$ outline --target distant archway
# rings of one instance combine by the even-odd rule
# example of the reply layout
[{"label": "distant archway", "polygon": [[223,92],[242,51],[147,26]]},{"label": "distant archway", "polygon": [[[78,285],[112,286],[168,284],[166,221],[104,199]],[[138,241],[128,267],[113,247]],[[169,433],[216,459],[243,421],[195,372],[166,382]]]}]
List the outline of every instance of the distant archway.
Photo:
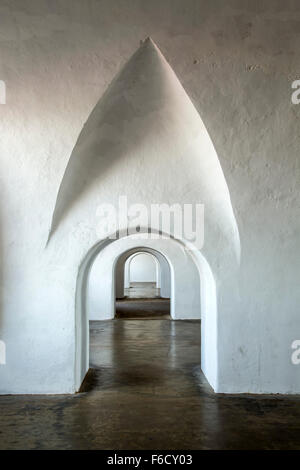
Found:
[{"label": "distant archway", "polygon": [[152,255],[155,260],[156,264],[158,282],[156,287],[160,288],[160,294],[162,298],[170,298],[171,294],[171,278],[170,267],[168,262],[166,258],[159,252],[148,247],[139,247],[131,250],[119,259],[116,268],[116,297],[121,299],[124,295],[124,288],[129,287],[128,280],[128,275],[126,271],[129,267],[127,262],[139,253],[142,253]]},{"label": "distant archway", "polygon": [[[76,301],[76,388],[79,389],[89,366],[89,339],[87,303],[87,288],[90,271],[97,257],[101,263],[101,257],[106,251],[112,261],[110,270],[110,275],[105,284],[104,289],[109,293],[107,306],[110,310],[110,319],[114,310],[115,288],[114,278],[115,266],[119,258],[124,252],[141,247],[152,248],[154,244],[169,262],[171,274],[171,288],[174,292],[171,304],[173,311],[173,319],[184,319],[186,314],[198,316],[201,308],[202,326],[201,332],[202,344],[202,352],[201,363],[202,369],[212,386],[216,389],[217,371],[218,366],[217,359],[217,333],[216,329],[217,319],[217,310],[215,282],[210,268],[206,260],[198,250],[194,250],[188,243],[173,238],[153,240],[147,238],[148,229],[141,229],[140,235],[133,235],[121,234],[118,240],[105,239],[92,247],[81,264],[77,280]],[[202,281],[191,282],[194,268]],[[186,309],[186,299],[193,296],[190,306],[192,311]]]}]

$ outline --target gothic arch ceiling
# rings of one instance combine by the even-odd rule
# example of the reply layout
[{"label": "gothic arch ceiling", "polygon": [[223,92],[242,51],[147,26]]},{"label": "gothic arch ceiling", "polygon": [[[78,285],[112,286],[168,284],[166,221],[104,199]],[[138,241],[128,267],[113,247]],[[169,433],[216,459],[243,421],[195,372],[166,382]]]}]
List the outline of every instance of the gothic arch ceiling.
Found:
[{"label": "gothic arch ceiling", "polygon": [[239,236],[228,189],[214,146],[197,111],[168,63],[152,40],[148,38],[140,46],[114,79],[90,115],[80,134],[69,160],[59,189],[52,218],[49,240],[62,222],[80,202],[90,196],[91,201],[97,193],[101,201],[103,187],[107,185],[111,193],[105,202],[117,194],[126,194],[134,202],[144,202],[145,198],[154,203],[205,203],[206,226],[213,227],[218,226],[220,231],[229,233],[235,246],[236,253],[239,253]]}]

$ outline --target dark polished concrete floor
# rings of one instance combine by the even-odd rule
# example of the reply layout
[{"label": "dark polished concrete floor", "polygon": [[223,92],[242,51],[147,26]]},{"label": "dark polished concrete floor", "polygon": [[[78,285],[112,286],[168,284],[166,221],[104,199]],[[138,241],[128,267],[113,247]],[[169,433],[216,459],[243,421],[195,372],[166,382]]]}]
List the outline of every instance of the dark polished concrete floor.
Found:
[{"label": "dark polished concrete floor", "polygon": [[91,323],[91,369],[84,386],[86,391],[73,396],[0,396],[0,449],[158,449],[300,449],[300,399],[296,397],[262,396],[229,396],[214,394],[200,370],[200,323],[196,321],[172,321],[166,318],[148,320],[132,318]]},{"label": "dark polished concrete floor", "polygon": [[145,319],[166,318],[170,319],[170,299],[160,297],[160,289],[156,287],[156,283],[148,282],[138,282],[136,283],[130,283],[130,288],[124,289],[125,297],[124,299],[116,299],[116,318],[143,318]]},{"label": "dark polished concrete floor", "polygon": [[157,288],[155,282],[131,282],[129,288],[125,288],[124,291],[126,298],[135,299],[141,298],[145,299],[146,298],[150,299],[157,298],[161,298],[160,294],[161,296],[160,288]]}]

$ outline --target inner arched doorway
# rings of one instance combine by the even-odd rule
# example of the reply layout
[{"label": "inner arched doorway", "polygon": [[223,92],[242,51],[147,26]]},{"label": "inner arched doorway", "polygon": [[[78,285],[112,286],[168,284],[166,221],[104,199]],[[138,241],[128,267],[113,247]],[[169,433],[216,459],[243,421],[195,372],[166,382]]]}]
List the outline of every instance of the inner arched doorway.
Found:
[{"label": "inner arched doorway", "polygon": [[[130,288],[130,278],[129,271],[132,261],[138,256],[142,254],[147,255],[154,260],[156,273],[155,272],[156,288],[160,290],[160,296],[163,298],[170,298],[171,292],[171,277],[170,266],[166,258],[158,251],[148,247],[140,247],[131,250],[123,255],[123,259],[120,258],[116,267],[116,272],[117,276],[116,281],[116,294],[118,298],[122,298],[125,293],[123,290],[123,272],[124,274],[124,289]],[[122,266],[122,265],[124,265],[124,272]]]},{"label": "inner arched doorway", "polygon": [[144,247],[140,246],[129,250],[122,254],[118,259],[115,267],[116,299],[116,317],[150,317],[154,318],[159,317],[169,318],[170,314],[171,280],[171,272],[169,263],[165,257],[160,252],[149,247]]}]

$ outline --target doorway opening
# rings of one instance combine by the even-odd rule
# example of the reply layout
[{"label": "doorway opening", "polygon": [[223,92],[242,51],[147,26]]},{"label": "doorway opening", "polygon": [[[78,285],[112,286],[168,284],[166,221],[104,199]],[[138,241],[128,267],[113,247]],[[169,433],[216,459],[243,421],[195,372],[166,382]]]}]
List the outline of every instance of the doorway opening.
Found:
[{"label": "doorway opening", "polygon": [[126,298],[155,298],[160,297],[160,268],[158,260],[153,254],[146,252],[139,252],[130,256],[126,261],[124,267],[124,292]]},{"label": "doorway opening", "polygon": [[[110,388],[117,393],[121,390],[127,390],[138,396],[142,392],[153,393],[153,388],[158,386],[168,389],[170,394],[179,386],[187,390],[192,387],[205,384],[204,376],[200,374],[200,318],[191,317],[192,307],[200,314],[199,273],[195,262],[187,251],[181,250],[177,243],[170,240],[161,240],[158,246],[151,239],[146,246],[140,245],[116,249],[118,241],[105,248],[95,262],[90,274],[90,284],[96,286],[95,290],[99,293],[100,284],[102,295],[97,297],[99,305],[107,293],[111,293],[107,302],[103,303],[104,309],[109,307],[113,299],[114,305],[109,317],[90,318],[89,327],[90,339],[89,372],[80,391],[91,391],[97,393]],[[182,375],[182,368],[188,370],[188,374]],[[183,312],[187,313],[185,317],[178,315]]]},{"label": "doorway opening", "polygon": [[171,319],[170,314],[170,287],[171,283],[170,278],[170,270],[167,261],[158,253],[154,250],[144,249],[128,254],[121,259],[117,265],[115,282],[117,286],[116,292],[115,313],[115,318],[152,319]]}]

